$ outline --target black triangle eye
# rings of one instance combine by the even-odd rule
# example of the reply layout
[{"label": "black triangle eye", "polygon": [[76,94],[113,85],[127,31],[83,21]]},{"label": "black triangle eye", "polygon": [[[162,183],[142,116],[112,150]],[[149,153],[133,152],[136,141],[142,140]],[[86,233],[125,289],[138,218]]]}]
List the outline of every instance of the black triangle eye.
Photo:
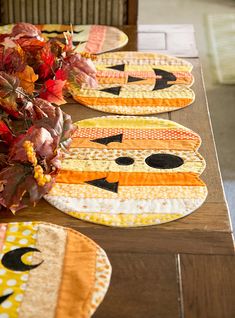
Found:
[{"label": "black triangle eye", "polygon": [[117,86],[116,87],[104,88],[106,89],[101,89],[99,90],[110,94],[116,95],[119,95],[121,90],[121,86]]},{"label": "black triangle eye", "polygon": [[108,67],[107,68],[120,71],[124,71],[125,67],[125,64],[118,64],[120,65],[116,65]]},{"label": "black triangle eye", "polygon": [[123,135],[124,134],[117,134],[119,135],[107,136],[109,137],[100,138],[92,140],[90,141],[105,145],[107,145],[112,142],[117,142],[122,143]]},{"label": "black triangle eye", "polygon": [[135,77],[128,75],[127,83],[128,82],[129,83],[130,82],[134,82],[143,81],[144,79],[143,78]]},{"label": "black triangle eye", "polygon": [[151,167],[153,168],[160,169],[173,169],[183,165],[184,162],[183,159],[175,155],[167,154],[153,154],[151,155],[145,159],[146,164]]},{"label": "black triangle eye", "polygon": [[2,259],[1,261],[3,266],[8,269],[14,271],[21,271],[19,272],[27,271],[31,270],[39,266],[43,261],[37,264],[32,265],[28,265],[24,263],[23,264],[22,257],[23,255],[30,252],[40,252],[38,249],[30,247],[22,247],[10,251],[3,255]]}]

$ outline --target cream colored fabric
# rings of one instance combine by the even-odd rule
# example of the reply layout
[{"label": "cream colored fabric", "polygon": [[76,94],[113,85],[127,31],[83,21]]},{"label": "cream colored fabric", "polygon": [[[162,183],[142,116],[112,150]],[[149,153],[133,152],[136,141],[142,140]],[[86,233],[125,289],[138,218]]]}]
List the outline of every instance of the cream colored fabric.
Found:
[{"label": "cream colored fabric", "polygon": [[36,243],[35,247],[41,251],[41,253],[34,253],[32,263],[38,263],[43,260],[43,262],[40,266],[30,272],[29,279],[27,283],[27,288],[25,294],[19,313],[19,318],[33,318],[42,317],[53,318],[56,310],[58,294],[61,282],[61,277],[63,270],[64,255],[65,251],[67,234],[65,229],[60,227],[54,227],[42,224],[40,224],[38,229]]}]

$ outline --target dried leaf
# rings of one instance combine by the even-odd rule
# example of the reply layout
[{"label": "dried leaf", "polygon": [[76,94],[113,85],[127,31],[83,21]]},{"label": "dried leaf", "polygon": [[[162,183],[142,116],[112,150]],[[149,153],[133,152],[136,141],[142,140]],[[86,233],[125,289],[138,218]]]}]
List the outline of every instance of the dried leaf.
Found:
[{"label": "dried leaf", "polygon": [[4,72],[0,72],[0,97],[3,98],[4,98],[15,92],[19,85],[19,81],[17,77],[13,76],[10,75]]},{"label": "dried leaf", "polygon": [[22,23],[18,23],[13,27],[12,32],[12,34],[14,37],[17,36],[37,37],[40,37],[41,33],[41,31],[35,26],[29,23],[20,22]]},{"label": "dried leaf", "polygon": [[[23,71],[26,65],[26,57],[25,53],[19,45],[10,40],[8,42],[5,46],[4,44],[6,40],[5,38],[5,40],[0,46],[0,70],[12,74],[12,73],[17,72]],[[13,43],[12,45],[9,43]]]},{"label": "dried leaf", "polygon": [[2,108],[6,113],[10,114],[15,117],[19,117],[19,114],[16,101],[17,95],[16,89],[18,89],[19,81],[16,77],[10,75],[4,72],[0,72],[0,108]]},{"label": "dried leaf", "polygon": [[32,174],[32,170],[31,167],[17,164],[4,168],[0,173],[0,188],[4,189],[0,193],[0,204],[10,209],[14,213],[19,209],[23,208],[24,206],[22,203],[22,198],[26,191],[25,188],[25,182],[26,178]]},{"label": "dried leaf", "polygon": [[34,82],[37,81],[38,77],[39,76],[35,74],[33,68],[27,65],[24,70],[25,71],[16,73],[17,77],[19,78],[21,87],[28,93],[31,94],[34,92]]},{"label": "dried leaf", "polygon": [[22,37],[16,41],[24,51],[30,52],[33,53],[38,50],[42,49],[44,47],[45,43],[43,40],[39,40],[35,38]]}]

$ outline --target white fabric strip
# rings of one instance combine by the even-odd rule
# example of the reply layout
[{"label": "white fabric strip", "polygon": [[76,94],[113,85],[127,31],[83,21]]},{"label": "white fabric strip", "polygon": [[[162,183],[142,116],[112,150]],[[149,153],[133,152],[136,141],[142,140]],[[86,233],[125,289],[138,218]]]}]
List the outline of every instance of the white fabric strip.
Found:
[{"label": "white fabric strip", "polygon": [[191,199],[164,199],[142,200],[131,199],[127,200],[111,199],[90,199],[92,198],[85,199],[81,199],[62,196],[46,196],[46,200],[62,211],[67,212],[94,213],[98,212],[103,213],[116,214],[120,213],[125,214],[131,214],[154,213],[179,213],[179,212],[184,214],[196,209],[202,204],[205,198]]}]

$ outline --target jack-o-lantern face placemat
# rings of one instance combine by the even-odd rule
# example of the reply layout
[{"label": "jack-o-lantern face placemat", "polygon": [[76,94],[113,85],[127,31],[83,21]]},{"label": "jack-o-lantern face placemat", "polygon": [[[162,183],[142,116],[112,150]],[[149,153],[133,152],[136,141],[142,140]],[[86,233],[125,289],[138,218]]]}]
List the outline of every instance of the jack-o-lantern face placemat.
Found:
[{"label": "jack-o-lantern face placemat", "polygon": [[34,222],[29,222],[25,223],[18,223],[0,224],[0,317],[9,318],[36,318],[40,317],[55,318],[63,318],[90,317],[102,300],[108,288],[111,274],[111,266],[104,251],[91,240],[85,236],[73,230],[50,224]]},{"label": "jack-o-lantern face placemat", "polygon": [[62,169],[57,178],[56,183],[49,194],[44,197],[53,205],[62,211],[70,215],[88,221],[113,226],[126,227],[152,225],[174,220],[191,213],[203,203],[207,195],[207,187],[199,177],[205,167],[205,161],[197,151],[201,142],[200,137],[192,131],[172,121],[155,118],[123,116],[108,116],[104,117],[83,120],[77,123],[77,129],[74,134],[71,149],[62,162]]},{"label": "jack-o-lantern face placemat", "polygon": [[73,96],[75,100],[84,105],[101,111],[119,114],[140,115],[166,112],[176,110],[187,106],[193,102],[195,97],[193,91],[189,88],[193,83],[194,79],[191,73],[192,68],[192,64],[182,59],[154,53],[132,52],[116,52],[103,54],[99,56],[96,62],[98,86],[96,89],[90,89],[85,87],[80,90],[75,86],[70,88]]},{"label": "jack-o-lantern face placemat", "polygon": [[[126,45],[128,41],[128,38],[126,34],[117,28],[109,26],[99,25],[73,25],[73,42],[74,46],[80,45],[76,50],[77,51],[83,52],[83,51],[95,54],[102,53],[118,49]],[[41,30],[43,37],[48,38],[57,38],[64,41],[64,37],[63,32],[70,31],[71,29],[70,25],[50,24],[46,24],[42,25],[36,25]],[[0,26],[0,33],[10,33],[14,24],[10,24],[8,25]]]}]

